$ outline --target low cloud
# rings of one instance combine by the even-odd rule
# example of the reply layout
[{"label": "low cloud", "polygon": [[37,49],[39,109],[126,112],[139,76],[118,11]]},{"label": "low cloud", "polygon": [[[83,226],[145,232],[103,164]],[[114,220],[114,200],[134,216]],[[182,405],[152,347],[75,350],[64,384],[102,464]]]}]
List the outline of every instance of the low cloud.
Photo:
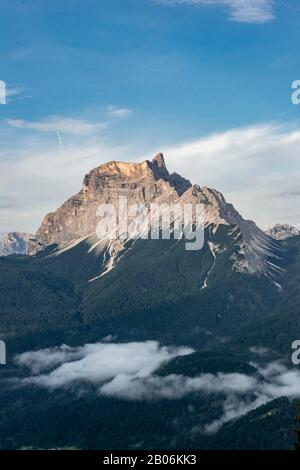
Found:
[{"label": "low cloud", "polygon": [[81,347],[74,348],[64,345],[60,347],[21,354],[14,359],[20,367],[30,368],[31,376],[18,380],[23,386],[35,385],[53,390],[59,388],[81,388],[85,385],[94,385],[99,395],[119,398],[127,400],[140,400],[179,399],[192,394],[201,394],[205,396],[219,395],[222,405],[222,413],[218,419],[201,427],[198,431],[209,434],[217,432],[224,424],[245,414],[252,410],[277,398],[284,396],[292,399],[300,397],[300,370],[289,368],[277,360],[265,366],[253,364],[257,371],[254,375],[235,373],[200,374],[196,377],[172,374],[168,376],[158,376],[155,371],[175,357],[193,353],[192,349],[184,347],[165,347],[154,341],[147,342],[87,344]]},{"label": "low cloud", "polygon": [[24,366],[30,369],[33,374],[38,374],[41,372],[52,368],[52,369],[66,362],[73,361],[82,358],[84,354],[84,348],[72,348],[66,345],[61,346],[56,348],[49,348],[32,352],[33,351],[26,352],[18,356],[16,356],[15,361],[20,367]]},{"label": "low cloud", "polygon": [[[169,360],[178,356],[191,353],[192,349],[183,347],[175,348],[160,346],[155,340],[146,342],[118,343],[103,343],[89,344],[76,348],[71,348],[65,345],[61,347],[30,352],[17,356],[15,360],[18,365],[28,367],[35,376],[24,379],[23,383],[30,383],[52,388],[69,386],[78,381],[96,384],[106,383],[126,376],[131,380],[141,379],[151,377],[152,373]],[[51,367],[55,367],[52,371],[40,374]]]},{"label": "low cloud", "polygon": [[240,417],[277,398],[284,397],[294,399],[300,397],[300,371],[296,369],[289,369],[279,361],[275,361],[262,368],[254,363],[258,370],[258,373],[253,384],[253,388],[248,390],[248,394],[239,394],[233,393],[227,394],[225,401],[223,403],[223,413],[220,418],[206,425],[202,430],[208,434],[212,434],[216,432],[226,423]]},{"label": "low cloud", "polygon": [[228,394],[235,393],[239,394],[248,392],[252,390],[255,382],[253,378],[236,373],[228,374],[219,373],[215,375],[211,374],[202,374],[201,376],[192,378],[174,374],[165,377],[155,376],[139,377],[133,380],[126,374],[119,375],[109,382],[101,386],[100,391],[101,395],[114,396],[125,399],[136,400],[178,399],[182,398],[187,395],[197,392],[201,392],[205,394],[221,393]]},{"label": "low cloud", "polygon": [[263,24],[272,21],[275,17],[273,8],[274,4],[273,0],[154,0],[155,2],[170,5],[182,5],[214,7],[224,7],[229,9],[229,19],[232,21],[244,23]]}]

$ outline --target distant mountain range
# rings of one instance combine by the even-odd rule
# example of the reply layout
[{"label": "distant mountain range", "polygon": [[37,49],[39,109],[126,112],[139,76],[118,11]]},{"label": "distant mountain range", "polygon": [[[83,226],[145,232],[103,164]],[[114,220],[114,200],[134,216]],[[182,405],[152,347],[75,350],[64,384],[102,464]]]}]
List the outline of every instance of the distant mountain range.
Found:
[{"label": "distant mountain range", "polygon": [[295,227],[288,224],[276,224],[274,227],[267,229],[265,233],[269,236],[277,240],[283,240],[291,237],[298,236],[300,235],[300,230]]},{"label": "distant mountain range", "polygon": [[[36,235],[30,238],[28,250],[31,256],[9,256],[0,258],[0,338],[7,342],[8,364],[0,370],[2,378],[24,377],[25,371],[12,361],[12,355],[42,348],[48,365],[44,377],[67,352],[76,357],[80,345],[111,341],[123,344],[156,341],[162,345],[192,347],[195,352],[164,362],[149,381],[149,387],[155,389],[163,376],[170,390],[170,380],[179,380],[181,390],[185,377],[209,380],[209,388],[225,374],[229,374],[227,385],[242,374],[243,384],[270,379],[264,368],[280,359],[290,364],[291,345],[300,329],[300,236],[274,238],[275,232],[264,233],[254,222],[245,220],[217,190],[192,184],[181,176],[168,172],[163,156],[159,154],[153,160],[140,163],[109,162],[91,171],[84,179],[81,191],[66,201],[60,208],[46,216]],[[0,398],[4,412],[0,412],[0,448],[43,447],[115,448],[130,449],[137,445],[146,449],[203,448],[291,448],[293,444],[293,406],[284,393],[255,401],[258,392],[254,390],[240,403],[233,394],[225,403],[220,392],[202,393],[191,390],[185,395],[151,401],[122,399],[112,396],[99,396],[91,386],[81,395],[67,388],[48,391],[25,382],[22,390],[11,386],[9,380],[0,390]],[[184,239],[176,240],[128,239],[122,240],[99,239],[95,234],[97,208],[102,202],[117,205],[121,194],[134,203],[202,203],[205,208],[205,245],[200,251],[186,251]],[[220,414],[225,416],[224,423],[211,434],[203,433],[203,425],[219,420]],[[123,374],[112,386],[117,387],[127,376]],[[229,409],[239,403],[236,415]],[[137,375],[132,384],[141,379]]]},{"label": "distant mountain range", "polygon": [[26,254],[27,252],[28,244],[29,240],[32,235],[28,233],[22,232],[11,232],[6,235],[0,242],[0,256],[7,256],[13,254]]}]

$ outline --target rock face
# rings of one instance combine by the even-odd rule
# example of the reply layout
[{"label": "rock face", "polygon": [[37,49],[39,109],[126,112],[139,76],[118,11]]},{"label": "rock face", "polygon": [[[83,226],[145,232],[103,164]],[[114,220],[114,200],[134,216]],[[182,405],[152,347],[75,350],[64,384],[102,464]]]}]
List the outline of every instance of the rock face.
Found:
[{"label": "rock face", "polygon": [[266,231],[265,233],[269,236],[277,240],[282,240],[296,236],[300,235],[300,230],[295,227],[288,224],[276,224],[275,226],[267,230]]},{"label": "rock face", "polygon": [[96,211],[100,204],[111,204],[118,206],[119,196],[126,196],[129,204],[139,203],[148,204],[155,201],[164,202],[176,200],[191,186],[190,182],[175,173],[169,174],[164,161],[163,155],[159,154],[151,161],[145,161],[141,163],[127,163],[113,161],[102,165],[94,169],[84,177],[82,188],[80,192],[66,201],[58,210],[47,215],[37,233],[34,241],[30,243],[29,253],[33,254],[51,244],[63,245],[93,233],[99,220]]},{"label": "rock face", "polygon": [[[141,163],[127,163],[114,161],[106,163],[94,169],[84,177],[82,189],[79,193],[69,199],[58,209],[45,217],[42,224],[34,238],[29,244],[28,253],[33,255],[49,245],[56,244],[60,250],[77,241],[95,234],[96,227],[99,220],[96,211],[100,204],[112,204],[117,208],[120,196],[127,196],[128,205],[139,203],[146,204],[155,203],[203,204],[205,209],[204,215],[205,221],[205,226],[217,227],[222,224],[236,227],[241,235],[240,246],[240,256],[238,260],[233,260],[234,265],[237,270],[253,273],[267,271],[266,259],[272,251],[271,243],[268,237],[251,221],[244,220],[231,204],[228,204],[222,194],[216,190],[191,184],[188,180],[175,173],[169,173],[166,167],[163,155],[159,153],[151,162],[147,160]],[[115,243],[108,248],[117,256],[119,251],[124,248],[124,244]]]},{"label": "rock face", "polygon": [[29,239],[33,236],[27,233],[21,232],[11,232],[6,235],[0,242],[0,256],[6,256],[14,254],[26,254],[28,246]]}]

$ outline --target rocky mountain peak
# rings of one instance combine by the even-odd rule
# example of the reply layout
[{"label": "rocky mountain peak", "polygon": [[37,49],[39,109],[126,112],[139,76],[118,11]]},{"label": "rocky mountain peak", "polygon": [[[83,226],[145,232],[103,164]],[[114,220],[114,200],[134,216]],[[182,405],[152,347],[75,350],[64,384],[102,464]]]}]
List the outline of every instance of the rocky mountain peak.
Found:
[{"label": "rocky mountain peak", "polygon": [[31,234],[23,232],[9,232],[0,242],[0,256],[6,256],[14,254],[26,254],[29,240],[32,236]]},{"label": "rocky mountain peak", "polygon": [[117,183],[122,181],[125,185],[126,181],[139,184],[141,181],[146,179],[156,181],[163,179],[167,181],[173,180],[166,167],[163,154],[158,154],[152,161],[146,160],[140,163],[138,162],[132,162],[112,161],[102,164],[92,170],[84,177],[82,193],[94,193],[98,188],[101,192],[101,187],[106,185],[105,184],[109,181]]},{"label": "rocky mountain peak", "polygon": [[165,162],[163,153],[159,153],[152,159],[152,163],[157,166],[165,169],[166,170],[167,170]]},{"label": "rocky mountain peak", "polygon": [[288,224],[276,224],[275,226],[266,230],[265,233],[269,236],[277,240],[282,240],[296,236],[300,235],[300,230],[295,227]]},{"label": "rocky mountain peak", "polygon": [[153,158],[151,164],[151,168],[154,173],[160,177],[165,178],[169,177],[169,173],[166,166],[163,154],[161,153],[159,153]]}]

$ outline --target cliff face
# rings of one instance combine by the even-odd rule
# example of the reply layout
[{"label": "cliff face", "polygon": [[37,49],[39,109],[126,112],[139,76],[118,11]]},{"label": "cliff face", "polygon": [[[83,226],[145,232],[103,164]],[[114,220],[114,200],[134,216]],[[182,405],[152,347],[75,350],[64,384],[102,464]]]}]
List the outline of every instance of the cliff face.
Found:
[{"label": "cliff face", "polygon": [[169,174],[165,164],[163,156],[159,154],[151,161],[145,161],[141,163],[127,163],[113,161],[102,165],[94,169],[84,177],[83,184],[81,191],[69,199],[56,211],[46,215],[35,237],[34,241],[30,243],[29,254],[33,254],[51,244],[63,245],[75,240],[89,235],[94,232],[98,221],[96,211],[100,204],[111,204],[118,206],[119,196],[126,196],[129,204],[139,203],[148,204],[155,201],[165,202],[177,200],[192,184],[177,174]]}]

